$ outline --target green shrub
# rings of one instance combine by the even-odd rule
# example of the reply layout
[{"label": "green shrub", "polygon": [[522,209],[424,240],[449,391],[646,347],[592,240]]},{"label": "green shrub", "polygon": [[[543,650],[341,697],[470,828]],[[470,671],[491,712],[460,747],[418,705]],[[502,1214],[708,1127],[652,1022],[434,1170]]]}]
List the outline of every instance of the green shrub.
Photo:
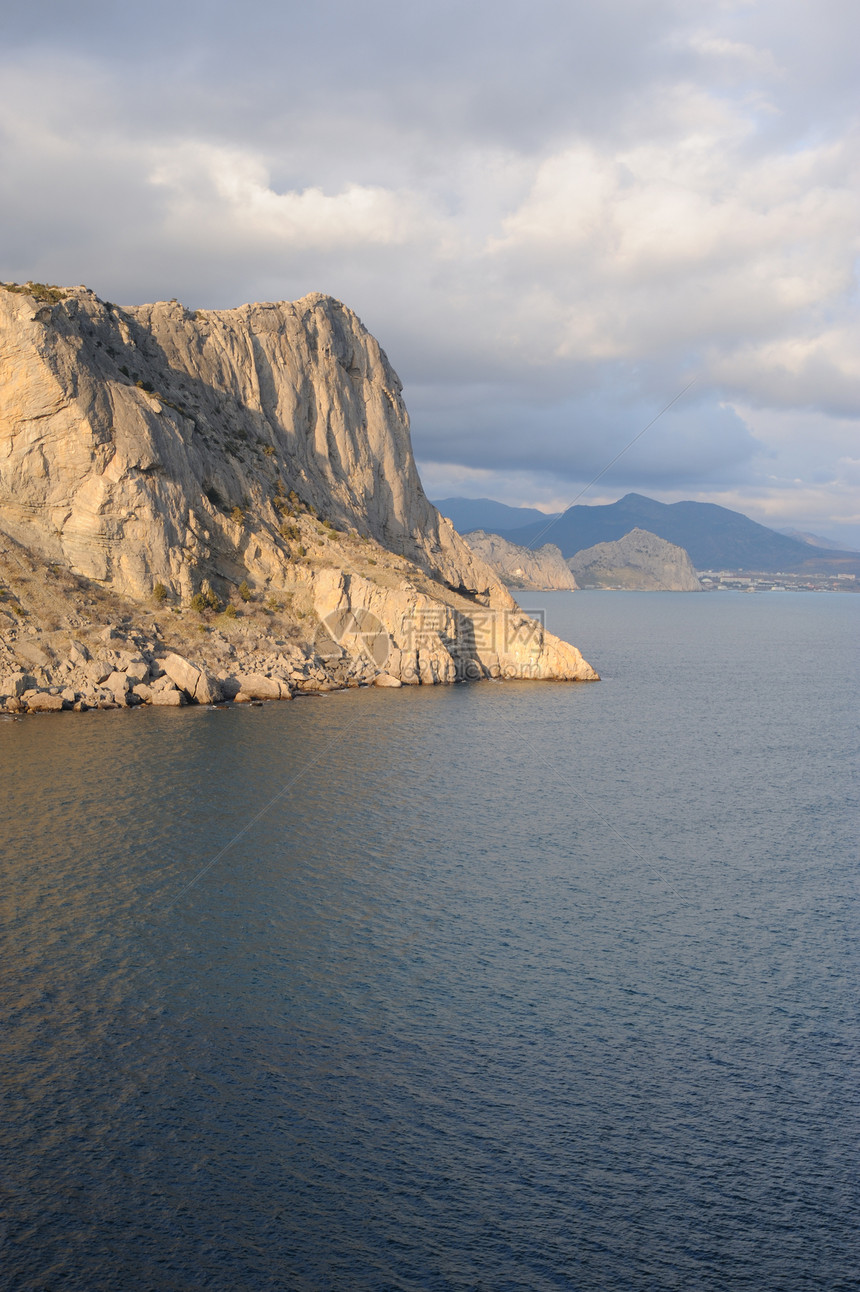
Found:
[{"label": "green shrub", "polygon": [[190,603],[190,608],[201,614],[207,609],[207,600],[204,594],[199,592],[192,596]]},{"label": "green shrub", "polygon": [[224,613],[225,617],[231,619],[236,619],[238,616],[238,611],[235,605],[229,604],[225,607]]},{"label": "green shrub", "polygon": [[238,587],[238,592],[242,601],[246,603],[252,601],[252,593],[247,581],[243,580]]},{"label": "green shrub", "polygon": [[7,291],[18,294],[32,295],[37,301],[55,304],[64,299],[69,295],[67,290],[59,286],[30,281],[24,285],[19,285],[15,283],[3,283]]},{"label": "green shrub", "polygon": [[265,444],[262,449],[264,456],[271,457],[275,455],[275,448],[270,444]]},{"label": "green shrub", "polygon": [[244,512],[242,508],[238,506],[234,506],[230,513],[231,519],[238,524],[242,524],[244,520]]}]

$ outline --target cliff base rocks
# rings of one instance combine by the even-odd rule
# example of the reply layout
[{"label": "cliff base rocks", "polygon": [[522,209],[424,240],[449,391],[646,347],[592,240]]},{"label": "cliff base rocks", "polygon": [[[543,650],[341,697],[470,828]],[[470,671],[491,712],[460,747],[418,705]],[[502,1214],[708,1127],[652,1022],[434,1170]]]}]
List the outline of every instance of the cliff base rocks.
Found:
[{"label": "cliff base rocks", "polygon": [[498,578],[427,500],[417,475],[399,382],[378,344],[349,309],[328,297],[194,313],[175,302],[121,309],[82,287],[41,292],[0,287],[0,706],[12,710],[257,701],[385,680],[416,686],[490,677],[592,681],[597,676],[577,651],[522,614]]}]

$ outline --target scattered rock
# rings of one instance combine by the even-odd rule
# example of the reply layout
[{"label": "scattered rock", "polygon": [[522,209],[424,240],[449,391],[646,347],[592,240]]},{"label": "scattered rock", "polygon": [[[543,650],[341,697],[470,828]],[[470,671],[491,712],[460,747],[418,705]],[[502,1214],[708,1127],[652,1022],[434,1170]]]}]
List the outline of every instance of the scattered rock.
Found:
[{"label": "scattered rock", "polygon": [[235,680],[239,682],[241,688],[234,698],[240,703],[254,699],[264,700],[269,699],[291,699],[291,691],[287,682],[277,678],[270,678],[260,674],[241,675]]},{"label": "scattered rock", "polygon": [[219,701],[222,697],[221,687],[218,679],[204,668],[198,668],[175,653],[171,653],[159,661],[164,672],[189,699],[196,703],[207,704]]},{"label": "scattered rock", "polygon": [[163,689],[157,692],[153,691],[149,702],[154,706],[162,707],[163,706],[178,707],[186,703],[185,695],[175,687],[171,689]]},{"label": "scattered rock", "polygon": [[26,707],[29,712],[60,712],[64,707],[63,697],[59,695],[52,695],[47,692],[37,692],[26,697]]}]

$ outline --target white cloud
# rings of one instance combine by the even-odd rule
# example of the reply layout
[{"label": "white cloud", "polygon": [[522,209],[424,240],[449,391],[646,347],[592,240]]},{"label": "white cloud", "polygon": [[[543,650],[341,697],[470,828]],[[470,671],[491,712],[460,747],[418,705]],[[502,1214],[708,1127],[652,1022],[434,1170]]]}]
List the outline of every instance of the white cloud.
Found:
[{"label": "white cloud", "polygon": [[695,373],[695,396],[659,424],[611,477],[618,487],[753,499],[749,506],[804,507],[821,516],[829,480],[840,517],[850,517],[860,386],[856,269],[860,223],[860,153],[854,60],[857,9],[841,0],[764,4],[545,0],[414,7],[380,1],[359,25],[347,0],[295,11],[261,0],[252,23],[237,24],[233,8],[215,0],[203,25],[196,10],[154,0],[143,30],[136,15],[94,0],[83,12],[52,3],[50,23],[21,6],[10,17],[0,64],[0,211],[5,229],[0,276],[89,283],[104,296],[126,301],[175,296],[210,307],[326,289],[348,301],[375,331],[404,380],[426,469],[463,473],[463,487],[550,506],[594,471]]},{"label": "white cloud", "polygon": [[648,143],[610,155],[585,142],[541,162],[526,200],[505,220],[503,235],[490,241],[489,250],[499,273],[516,273],[528,283],[535,312],[552,322],[559,357],[653,359],[695,346],[726,376],[726,356],[754,342],[777,346],[813,346],[827,354],[831,337],[820,333],[820,316],[828,309],[849,313],[854,282],[854,259],[860,246],[860,154],[854,137],[785,154],[760,156],[732,114],[728,114],[719,133],[696,130],[659,145]]},{"label": "white cloud", "polygon": [[423,211],[419,198],[408,192],[395,192],[383,187],[348,183],[338,193],[326,193],[318,186],[278,193],[272,186],[270,170],[262,156],[243,151],[189,142],[157,150],[148,181],[166,192],[169,225],[179,236],[199,235],[201,226],[217,237],[239,237],[250,245],[261,240],[287,243],[292,247],[324,249],[336,246],[358,248],[364,245],[398,245],[429,237],[434,221]]}]

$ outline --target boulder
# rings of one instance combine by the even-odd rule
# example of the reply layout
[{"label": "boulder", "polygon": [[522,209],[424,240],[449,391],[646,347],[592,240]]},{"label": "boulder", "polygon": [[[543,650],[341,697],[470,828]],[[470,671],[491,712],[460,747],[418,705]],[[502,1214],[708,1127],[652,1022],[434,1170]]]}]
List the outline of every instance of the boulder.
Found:
[{"label": "boulder", "polygon": [[61,695],[52,695],[47,692],[38,692],[29,694],[26,698],[26,707],[29,712],[58,712],[64,708],[64,703]]},{"label": "boulder", "polygon": [[35,679],[32,675],[22,672],[16,672],[5,677],[0,683],[0,694],[15,697],[20,697],[27,691],[35,689],[36,685]]},{"label": "boulder", "polygon": [[240,675],[236,680],[240,683],[240,691],[234,696],[237,701],[242,702],[253,700],[276,699],[291,699],[291,691],[287,682],[281,679],[267,677],[261,674]]},{"label": "boulder", "polygon": [[125,701],[125,697],[129,687],[129,680],[125,674],[117,671],[113,671],[104,682],[104,686],[119,701]]},{"label": "boulder", "polygon": [[221,687],[217,678],[206,669],[197,667],[177,654],[171,653],[159,660],[160,668],[188,698],[194,702],[204,704],[214,703],[222,699]]},{"label": "boulder", "polygon": [[52,660],[36,639],[21,638],[15,643],[13,649],[20,660],[37,668],[43,669],[50,666]]},{"label": "boulder", "polygon": [[150,702],[154,707],[170,706],[177,707],[187,703],[183,693],[177,689],[163,689],[157,692],[153,692]]}]

